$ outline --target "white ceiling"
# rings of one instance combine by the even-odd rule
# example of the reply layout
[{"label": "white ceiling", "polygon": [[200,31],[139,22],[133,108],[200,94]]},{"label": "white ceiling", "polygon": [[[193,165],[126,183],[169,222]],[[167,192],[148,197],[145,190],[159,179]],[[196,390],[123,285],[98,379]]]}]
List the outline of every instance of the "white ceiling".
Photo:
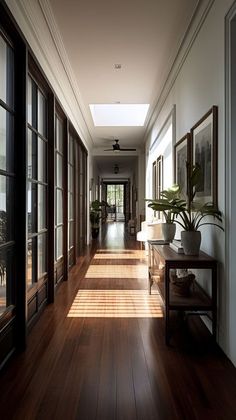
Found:
[{"label": "white ceiling", "polygon": [[[199,0],[74,0],[49,0],[55,20],[57,25],[80,92],[80,105],[95,147],[106,147],[112,145],[114,138],[119,138],[121,147],[139,147],[142,143],[146,127],[94,127],[89,108],[89,103],[151,103],[146,123],[152,114],[165,80],[175,57],[182,39],[186,31],[197,4]],[[121,64],[122,68],[118,70],[114,69],[114,64]]]}]

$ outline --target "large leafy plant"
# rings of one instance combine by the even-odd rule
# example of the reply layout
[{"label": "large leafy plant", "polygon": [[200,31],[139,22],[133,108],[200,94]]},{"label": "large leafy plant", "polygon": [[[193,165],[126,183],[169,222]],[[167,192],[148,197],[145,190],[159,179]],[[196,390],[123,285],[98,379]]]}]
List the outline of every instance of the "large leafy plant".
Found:
[{"label": "large leafy plant", "polygon": [[103,203],[98,200],[94,200],[91,204],[90,209],[90,217],[91,227],[96,228],[100,227],[99,226],[99,221],[101,217],[102,204]]},{"label": "large leafy plant", "polygon": [[219,222],[222,222],[222,214],[216,205],[211,202],[205,203],[201,203],[194,201],[197,187],[200,184],[202,176],[201,167],[197,164],[191,167],[187,162],[186,166],[187,174],[187,192],[186,199],[182,199],[179,185],[174,185],[170,188],[161,192],[161,198],[158,200],[146,200],[149,201],[148,207],[152,208],[155,211],[162,211],[167,223],[172,223],[174,222],[180,225],[185,231],[197,231],[202,225],[213,225],[218,227],[223,230],[223,228],[217,223],[203,220],[207,217],[212,217]]}]

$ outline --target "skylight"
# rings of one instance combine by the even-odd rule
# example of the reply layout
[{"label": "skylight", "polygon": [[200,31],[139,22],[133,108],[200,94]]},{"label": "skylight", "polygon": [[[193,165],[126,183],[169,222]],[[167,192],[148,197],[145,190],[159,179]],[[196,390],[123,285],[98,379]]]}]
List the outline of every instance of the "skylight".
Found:
[{"label": "skylight", "polygon": [[93,120],[95,126],[143,126],[145,121],[149,106],[149,104],[91,104],[89,105]]}]

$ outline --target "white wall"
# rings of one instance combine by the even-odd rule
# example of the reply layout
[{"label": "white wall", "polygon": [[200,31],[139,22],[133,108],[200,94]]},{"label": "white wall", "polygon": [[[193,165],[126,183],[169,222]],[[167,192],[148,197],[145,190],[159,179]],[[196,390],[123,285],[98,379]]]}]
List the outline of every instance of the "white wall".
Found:
[{"label": "white wall", "polygon": [[[150,126],[146,140],[147,149],[157,134],[174,104],[176,105],[176,141],[183,137],[200,118],[214,105],[218,105],[218,204],[220,209],[225,214],[225,96],[225,16],[233,2],[232,0],[215,0],[212,5],[201,25],[198,32],[192,39],[192,44],[185,58],[176,72],[171,74],[172,80],[169,80],[170,91],[164,90],[165,97],[160,98],[156,114],[152,120],[152,126]],[[230,358],[236,365],[236,344],[233,340],[235,324],[229,323],[229,313],[236,321],[236,304],[232,305],[228,311],[229,304],[236,301],[236,290],[230,290],[225,273],[225,233],[216,228],[206,227],[202,233],[202,249],[219,260],[219,269],[219,343]],[[234,299],[229,298],[231,292],[234,291]]]}]

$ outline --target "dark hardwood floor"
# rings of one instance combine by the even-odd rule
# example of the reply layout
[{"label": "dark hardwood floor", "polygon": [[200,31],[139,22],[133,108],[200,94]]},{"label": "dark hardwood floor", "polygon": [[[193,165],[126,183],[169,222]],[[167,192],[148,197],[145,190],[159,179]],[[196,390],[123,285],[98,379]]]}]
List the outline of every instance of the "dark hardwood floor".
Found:
[{"label": "dark hardwood floor", "polygon": [[109,223],[103,231],[102,238],[94,242],[93,246],[71,271],[69,281],[62,284],[58,290],[55,303],[47,307],[37,323],[29,334],[27,351],[15,356],[7,368],[0,374],[0,420],[12,419],[17,420],[49,419],[110,420],[165,420],[196,420],[236,420],[236,370],[219,349],[212,343],[211,336],[196,316],[184,321],[177,316],[172,317],[173,333],[170,347],[166,347],[164,337],[164,325],[159,296],[155,292],[150,299],[147,290],[147,269],[144,251],[140,252],[134,238],[125,233],[123,223]]}]

